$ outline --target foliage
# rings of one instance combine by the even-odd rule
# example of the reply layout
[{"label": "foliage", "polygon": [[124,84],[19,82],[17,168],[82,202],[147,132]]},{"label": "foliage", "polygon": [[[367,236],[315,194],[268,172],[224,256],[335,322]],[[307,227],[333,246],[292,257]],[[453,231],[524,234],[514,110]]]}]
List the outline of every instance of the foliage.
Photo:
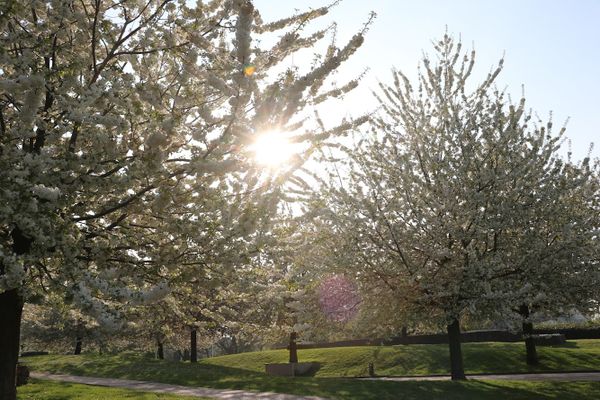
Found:
[{"label": "foliage", "polygon": [[[324,100],[337,98],[356,87],[357,79],[333,91],[327,78],[361,46],[366,26],[339,49],[334,39],[322,58],[305,71],[286,67],[284,61],[298,51],[309,49],[333,32],[333,26],[303,35],[306,25],[329,12],[332,4],[272,22],[264,22],[250,0],[219,0],[194,4],[174,0],[66,2],[49,0],[30,3],[10,2],[1,4],[0,19],[0,193],[0,306],[7,307],[11,338],[17,337],[22,300],[29,301],[57,292],[64,302],[95,318],[104,330],[122,329],[128,316],[153,314],[144,307],[171,295],[169,306],[147,327],[155,337],[172,335],[160,329],[174,315],[185,326],[208,323],[210,330],[234,328],[221,326],[251,300],[243,293],[260,294],[255,269],[263,267],[252,260],[264,246],[263,235],[278,207],[283,186],[299,183],[299,169],[316,144],[358,126],[366,117],[328,127],[307,119]],[[301,152],[286,166],[276,171],[265,169],[255,160],[251,145],[263,132],[277,130],[302,146]],[[3,340],[1,344],[13,350],[2,350],[1,369],[12,372],[18,339]],[[282,35],[271,48],[260,44],[259,37]]]},{"label": "foliage", "polygon": [[509,319],[521,304],[538,302],[541,308],[554,312],[575,307],[589,309],[597,297],[598,265],[598,174],[588,159],[577,165],[561,159],[558,153],[564,129],[557,134],[552,132],[552,123],[535,122],[525,108],[525,99],[513,104],[494,85],[504,60],[480,84],[470,82],[476,54],[464,54],[460,43],[446,35],[434,44],[435,57],[424,56],[417,82],[413,84],[402,72],[394,71],[392,85],[381,84],[378,97],[382,111],[369,134],[364,134],[355,147],[346,147],[348,159],[337,162],[322,190],[316,194],[313,207],[319,218],[330,224],[337,236],[325,245],[337,248],[329,253],[337,258],[337,269],[355,277],[370,292],[410,314],[444,325],[467,314],[482,319],[492,316]]}]

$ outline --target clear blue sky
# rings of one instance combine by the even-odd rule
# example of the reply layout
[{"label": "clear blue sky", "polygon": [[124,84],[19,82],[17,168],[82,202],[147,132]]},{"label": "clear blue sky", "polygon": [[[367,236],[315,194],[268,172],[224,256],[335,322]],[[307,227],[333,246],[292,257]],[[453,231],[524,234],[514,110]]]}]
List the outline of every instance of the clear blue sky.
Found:
[{"label": "clear blue sky", "polygon": [[[461,36],[464,46],[470,49],[473,44],[477,54],[477,72],[483,75],[505,54],[505,67],[497,82],[517,99],[524,84],[527,104],[545,120],[551,110],[557,130],[570,116],[566,136],[571,140],[574,158],[581,159],[586,155],[591,141],[597,142],[592,155],[597,158],[600,154],[600,0],[370,0],[344,0],[325,18],[337,22],[340,44],[360,28],[371,10],[379,14],[370,30],[363,45],[342,76],[354,74],[369,66],[370,71],[363,90],[375,88],[377,80],[390,83],[390,70],[394,66],[411,76],[415,75],[422,51],[431,52],[431,41],[442,36],[446,28],[455,37]],[[265,21],[288,16],[296,9],[305,10],[326,4],[328,0],[253,0]],[[361,105],[355,98],[348,98],[349,110],[359,109]]]}]

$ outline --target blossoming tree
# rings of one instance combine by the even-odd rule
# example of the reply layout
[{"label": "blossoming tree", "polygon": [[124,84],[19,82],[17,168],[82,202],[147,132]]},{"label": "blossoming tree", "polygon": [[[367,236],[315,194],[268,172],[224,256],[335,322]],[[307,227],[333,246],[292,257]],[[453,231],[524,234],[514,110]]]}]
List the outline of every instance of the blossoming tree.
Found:
[{"label": "blossoming tree", "polygon": [[[281,62],[298,50],[309,48],[327,35],[331,27],[303,36],[303,28],[311,21],[329,12],[326,6],[267,24],[249,0],[215,0],[192,5],[174,0],[121,1],[103,0],[67,1],[51,0],[3,3],[0,18],[0,275],[0,398],[15,399],[14,383],[22,305],[30,295],[56,290],[107,325],[115,323],[114,307],[117,303],[154,301],[169,293],[169,282],[181,260],[202,253],[202,249],[191,249],[187,244],[211,242],[210,233],[229,232],[233,237],[217,236],[216,242],[232,242],[254,229],[252,212],[268,208],[269,196],[301,163],[301,158],[268,176],[254,162],[247,147],[260,132],[269,129],[303,133],[296,140],[311,143],[355,126],[351,123],[329,129],[304,124],[305,113],[327,98],[338,96],[356,86],[354,80],[342,88],[328,89],[325,79],[355,52],[364,39],[360,32],[343,47],[331,45],[325,56],[305,73],[285,67]],[[261,48],[252,39],[259,35],[281,35],[273,47]],[[225,194],[232,197],[230,214],[210,201]]]},{"label": "blossoming tree", "polygon": [[600,246],[597,233],[600,226],[600,182],[598,178],[598,165],[591,164],[589,158],[577,165],[557,160],[548,164],[551,169],[537,168],[538,177],[534,180],[531,172],[526,174],[528,181],[513,180],[519,187],[518,200],[522,207],[521,213],[515,214],[514,227],[497,240],[496,246],[502,249],[502,265],[491,278],[485,292],[489,294],[487,307],[495,310],[497,317],[510,321],[520,321],[526,345],[526,362],[534,366],[538,361],[533,334],[533,319],[536,314],[551,316],[567,315],[575,311],[584,315],[593,316],[598,310],[598,286],[600,282]]},{"label": "blossoming tree", "polygon": [[[553,234],[537,232],[535,240],[527,232],[552,224],[552,232],[567,228],[571,213],[568,206],[549,206],[567,200],[581,180],[589,179],[590,173],[569,174],[571,167],[560,160],[557,154],[562,134],[552,135],[551,125],[538,125],[525,110],[524,99],[515,105],[508,103],[505,94],[493,87],[503,61],[478,85],[469,80],[474,66],[474,53],[464,55],[459,44],[446,34],[435,46],[435,59],[424,57],[418,79],[414,85],[403,73],[395,72],[392,85],[381,84],[381,117],[375,120],[372,132],[353,148],[349,148],[348,178],[336,173],[320,198],[326,198],[329,210],[322,213],[336,225],[347,243],[354,243],[355,262],[347,265],[365,280],[377,281],[394,292],[401,303],[412,304],[412,311],[447,326],[452,379],[464,379],[460,340],[460,319],[464,314],[493,313],[506,307],[492,302],[504,291],[507,307],[518,308],[527,297],[514,285],[509,285],[513,269],[520,269],[519,279],[526,279],[532,289],[527,296],[539,293],[546,282],[559,282],[564,276],[595,278],[598,269],[585,257],[577,257],[574,268],[564,262],[579,243],[589,245],[594,231],[593,218],[577,218],[577,227],[570,230],[567,248],[544,249]],[[548,273],[534,273],[542,256],[559,253],[564,256],[542,269]],[[586,186],[584,200],[578,202],[576,213],[591,212],[589,199],[596,194]],[[570,268],[570,272],[550,274],[556,268]]]}]

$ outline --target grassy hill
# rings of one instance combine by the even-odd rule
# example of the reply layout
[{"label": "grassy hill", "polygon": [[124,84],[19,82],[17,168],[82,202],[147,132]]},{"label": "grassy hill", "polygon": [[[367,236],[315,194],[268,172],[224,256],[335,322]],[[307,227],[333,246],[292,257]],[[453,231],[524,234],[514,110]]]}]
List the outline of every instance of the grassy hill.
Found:
[{"label": "grassy hill", "polygon": [[[317,372],[316,377],[346,377],[366,376],[368,372],[368,364],[373,361],[376,374],[382,376],[449,374],[448,346],[444,344],[437,345],[369,346],[299,350],[299,361],[317,361],[322,363],[322,368]],[[600,340],[579,340],[569,342],[565,345],[544,347],[538,346],[540,365],[535,367],[527,366],[525,362],[525,351],[523,343],[469,343],[463,344],[464,363],[466,372],[471,374],[488,373],[504,373],[546,371],[563,371],[600,370]],[[264,363],[287,362],[288,352],[283,350],[261,352],[238,354],[218,357],[202,360],[206,364],[231,367],[260,372],[264,371]]]},{"label": "grassy hill", "polygon": [[[56,355],[29,357],[23,359],[33,370],[81,375],[135,379],[194,386],[270,391],[344,399],[497,399],[503,397],[514,399],[568,399],[579,400],[600,398],[600,382],[505,382],[479,381],[457,382],[394,382],[357,380],[349,377],[366,376],[368,362],[374,362],[377,375],[448,374],[448,351],[446,345],[410,345],[385,347],[355,347],[299,350],[300,361],[319,361],[323,365],[314,377],[298,378],[271,377],[264,374],[264,363],[287,361],[287,351],[281,350],[247,353],[204,359],[195,365],[185,362],[173,362],[144,358],[133,354],[64,356]],[[578,340],[561,346],[539,347],[541,365],[535,368],[526,366],[523,345],[519,343],[471,343],[463,345],[466,373],[499,373],[504,372],[600,370],[600,340]]]}]

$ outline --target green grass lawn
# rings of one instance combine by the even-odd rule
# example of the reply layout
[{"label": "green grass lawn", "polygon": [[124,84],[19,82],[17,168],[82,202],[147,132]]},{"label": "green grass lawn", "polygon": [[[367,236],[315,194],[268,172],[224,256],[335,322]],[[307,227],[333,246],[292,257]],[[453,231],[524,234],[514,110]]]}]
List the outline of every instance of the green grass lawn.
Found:
[{"label": "green grass lawn", "polygon": [[[448,372],[448,351],[446,345],[411,345],[387,347],[360,347],[299,350],[300,361],[319,361],[323,365],[314,377],[299,378],[267,377],[263,372],[265,363],[287,361],[287,353],[283,350],[248,353],[205,359],[193,366],[189,363],[164,361],[145,358],[130,354],[115,355],[43,356],[22,358],[33,370],[68,374],[135,379],[193,386],[257,390],[348,399],[495,399],[503,397],[511,399],[600,399],[600,383],[580,382],[573,383],[484,381],[454,382],[393,382],[357,380],[345,377],[366,375],[368,362],[374,362],[377,375],[390,375],[444,374]],[[564,370],[600,370],[600,340],[579,340],[562,346],[538,347],[541,364],[535,368],[528,368],[524,361],[524,347],[522,343],[471,343],[463,345],[466,373],[491,373]]]},{"label": "green grass lawn", "polygon": [[[317,372],[316,377],[366,376],[368,372],[368,364],[373,361],[376,374],[382,376],[449,374],[448,346],[444,344],[434,345],[381,346],[348,347],[299,350],[300,361],[320,361],[323,367]],[[600,340],[577,340],[558,346],[537,346],[540,364],[534,367],[528,366],[525,361],[525,349],[523,343],[467,343],[462,346],[466,374],[563,371],[600,370]],[[276,362],[287,362],[288,352],[283,350],[230,355],[203,360],[204,363],[263,372],[265,363]]]},{"label": "green grass lawn", "polygon": [[197,397],[177,396],[166,394],[159,394],[143,392],[135,390],[129,390],[77,384],[60,382],[44,381],[32,379],[29,384],[18,388],[18,400],[91,400],[114,399],[156,400],[181,400],[202,399]]}]

